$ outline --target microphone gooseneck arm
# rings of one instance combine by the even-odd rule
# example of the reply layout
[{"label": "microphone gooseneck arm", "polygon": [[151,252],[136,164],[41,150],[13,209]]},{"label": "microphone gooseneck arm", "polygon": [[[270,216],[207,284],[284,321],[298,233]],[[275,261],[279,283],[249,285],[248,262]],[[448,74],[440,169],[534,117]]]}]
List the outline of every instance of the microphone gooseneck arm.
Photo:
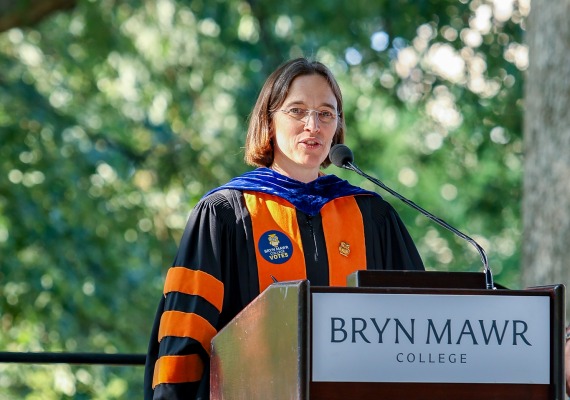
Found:
[{"label": "microphone gooseneck arm", "polygon": [[[421,207],[412,201],[404,197],[387,186],[379,180],[367,174],[358,168],[352,161],[352,153],[349,148],[344,145],[336,145],[331,150],[331,159],[336,166],[351,170],[369,180],[419,212],[434,222],[447,229],[468,242],[477,250],[481,258],[484,268],[486,289],[495,289],[493,277],[491,270],[488,263],[488,259],[486,253],[482,247],[473,239]],[[336,153],[341,155],[340,159],[332,156]],[[345,148],[340,148],[342,146]]]}]

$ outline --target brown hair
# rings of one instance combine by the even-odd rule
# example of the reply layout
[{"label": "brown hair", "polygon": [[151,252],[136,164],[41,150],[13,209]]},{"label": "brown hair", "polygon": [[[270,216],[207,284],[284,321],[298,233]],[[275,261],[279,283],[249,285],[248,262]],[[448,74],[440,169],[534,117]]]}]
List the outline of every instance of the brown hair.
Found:
[{"label": "brown hair", "polygon": [[[319,75],[324,77],[328,82],[337,101],[339,121],[331,146],[340,143],[344,143],[345,128],[343,109],[342,94],[339,86],[331,71],[323,64],[317,61],[310,61],[305,58],[297,58],[284,63],[268,77],[258,97],[250,117],[245,147],[245,162],[251,166],[268,167],[273,163],[274,155],[273,144],[271,138],[273,118],[273,114],[283,103],[295,78],[306,75]],[[328,155],[321,165],[324,168],[331,164]]]}]

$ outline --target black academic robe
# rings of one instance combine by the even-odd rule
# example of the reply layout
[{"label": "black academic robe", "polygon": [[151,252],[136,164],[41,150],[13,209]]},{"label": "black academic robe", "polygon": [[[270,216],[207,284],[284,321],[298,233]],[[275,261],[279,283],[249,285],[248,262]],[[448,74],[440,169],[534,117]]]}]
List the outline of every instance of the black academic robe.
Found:
[{"label": "black academic robe", "polygon": [[[302,243],[307,278],[312,286],[329,284],[328,254],[332,250],[326,248],[322,219],[320,211],[323,205],[341,196],[354,197],[361,216],[346,215],[346,220],[362,218],[366,256],[366,268],[386,270],[398,269],[423,270],[423,263],[409,234],[393,207],[376,194],[355,187],[331,175],[310,187],[263,168],[253,173],[250,185],[242,179],[219,188],[205,196],[196,206],[190,216],[171,271],[197,273],[208,278],[196,289],[176,289],[187,284],[173,283],[175,274],[168,278],[160,301],[151,335],[145,371],[145,399],[209,399],[209,367],[208,342],[202,335],[205,329],[211,335],[219,330],[260,293],[260,285],[256,255],[256,243],[253,239],[252,220],[244,198],[244,191],[260,188],[258,178],[271,181],[262,188],[264,195],[281,195],[295,206],[297,223]],[[152,388],[153,377],[157,363],[173,357],[182,359],[189,355],[198,355],[200,367],[197,373],[180,374],[171,371],[177,378],[158,378],[159,384]],[[188,334],[178,326],[174,326],[174,331],[183,333],[165,333],[165,324],[178,325],[183,319],[168,322],[167,314],[179,316],[198,315],[206,328],[190,330]],[[185,368],[191,369],[196,364],[194,359]]]}]

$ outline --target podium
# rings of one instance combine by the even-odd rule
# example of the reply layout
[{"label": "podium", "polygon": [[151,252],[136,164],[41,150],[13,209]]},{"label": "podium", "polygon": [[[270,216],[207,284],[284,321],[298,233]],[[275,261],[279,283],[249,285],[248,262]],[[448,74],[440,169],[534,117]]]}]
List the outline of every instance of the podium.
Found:
[{"label": "podium", "polygon": [[210,374],[211,399],[309,399],[313,400],[380,399],[472,399],[531,400],[564,399],[564,343],[565,287],[560,285],[527,288],[523,290],[485,289],[485,274],[415,271],[359,271],[348,277],[348,287],[311,287],[307,280],[272,284],[221,330],[212,340]]}]

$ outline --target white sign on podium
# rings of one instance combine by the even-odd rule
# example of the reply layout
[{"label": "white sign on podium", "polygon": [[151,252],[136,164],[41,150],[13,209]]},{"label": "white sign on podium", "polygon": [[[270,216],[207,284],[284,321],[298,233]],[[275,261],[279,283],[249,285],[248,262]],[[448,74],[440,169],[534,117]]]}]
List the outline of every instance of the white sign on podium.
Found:
[{"label": "white sign on podium", "polygon": [[325,293],[312,293],[312,380],[316,382],[427,382],[450,383],[507,383],[550,384],[550,299],[546,296],[451,295],[417,294]]}]

